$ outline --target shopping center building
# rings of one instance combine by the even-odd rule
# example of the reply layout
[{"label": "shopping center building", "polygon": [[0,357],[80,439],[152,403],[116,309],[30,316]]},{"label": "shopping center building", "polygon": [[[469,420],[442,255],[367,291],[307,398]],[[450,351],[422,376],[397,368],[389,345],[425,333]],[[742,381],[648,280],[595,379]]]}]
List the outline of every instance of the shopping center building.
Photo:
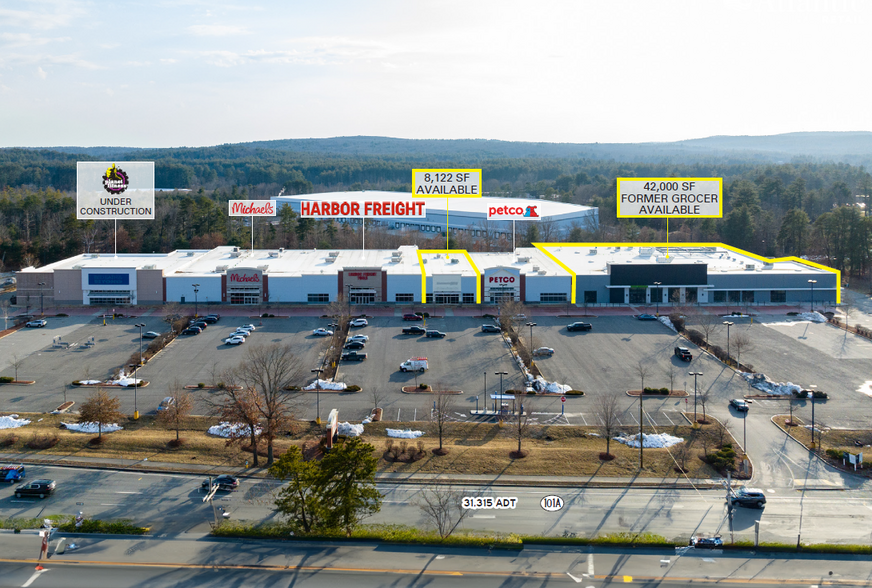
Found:
[{"label": "shopping center building", "polygon": [[17,273],[17,305],[78,306],[160,305],[167,302],[246,305],[279,304],[325,304],[342,296],[357,304],[409,304],[416,303],[457,304],[494,303],[507,298],[535,304],[618,305],[681,304],[748,305],[816,303],[837,303],[841,278],[836,270],[794,258],[769,260],[721,244],[679,245],[664,246],[617,244],[555,244],[521,248],[501,253],[422,251],[411,245],[392,250],[248,250],[224,245],[210,250],[185,250],[152,254],[83,254],[39,268],[27,268]]}]

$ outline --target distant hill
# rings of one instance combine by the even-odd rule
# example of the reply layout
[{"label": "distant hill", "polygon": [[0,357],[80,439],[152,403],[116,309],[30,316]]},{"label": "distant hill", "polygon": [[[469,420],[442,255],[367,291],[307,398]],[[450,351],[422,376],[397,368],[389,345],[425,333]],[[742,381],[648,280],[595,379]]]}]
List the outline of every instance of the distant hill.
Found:
[{"label": "distant hill", "polygon": [[794,160],[843,162],[872,168],[872,132],[803,132],[764,136],[717,136],[672,142],[626,143],[567,143],[519,142],[478,139],[424,140],[369,136],[359,136],[261,141],[196,148],[142,149],[126,147],[54,147],[41,149],[100,158],[117,158],[122,155],[158,157],[165,154],[176,157],[187,152],[232,159],[251,156],[264,151],[321,155],[393,157],[408,160],[462,160],[472,162],[490,159],[509,158],[612,160],[630,162],[717,163],[737,163],[788,162]]}]

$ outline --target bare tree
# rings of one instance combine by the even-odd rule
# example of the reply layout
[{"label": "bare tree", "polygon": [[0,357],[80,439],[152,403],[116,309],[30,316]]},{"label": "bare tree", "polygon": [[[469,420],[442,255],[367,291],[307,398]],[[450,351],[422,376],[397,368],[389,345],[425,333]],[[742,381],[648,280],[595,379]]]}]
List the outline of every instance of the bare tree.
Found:
[{"label": "bare tree", "polygon": [[690,444],[687,439],[685,441],[678,444],[671,450],[671,453],[682,473],[687,473],[687,463],[691,455]]},{"label": "bare tree", "polygon": [[169,390],[170,394],[169,398],[173,399],[171,403],[162,410],[158,410],[157,419],[161,424],[167,428],[174,429],[176,433],[175,446],[180,445],[180,428],[183,425],[193,409],[193,399],[190,393],[185,392],[183,385],[176,379],[171,385]]},{"label": "bare tree", "polygon": [[270,345],[262,345],[248,348],[243,361],[235,370],[237,379],[243,388],[253,390],[256,398],[255,405],[260,414],[263,430],[263,435],[267,443],[267,466],[273,463],[273,442],[277,435],[288,426],[298,397],[284,389],[292,383],[301,379],[303,373],[298,358],[293,354],[291,346],[275,343]]},{"label": "bare tree", "polygon": [[439,448],[433,452],[439,455],[445,455],[449,451],[443,447],[443,438],[449,418],[454,406],[454,399],[453,395],[446,393],[440,385],[434,395],[433,406],[430,411],[430,419],[436,428],[439,440]]},{"label": "bare tree", "polygon": [[[525,411],[521,401],[525,398],[518,393],[517,397],[518,407],[518,411],[515,417],[515,435],[518,443],[517,450],[511,457],[520,458],[526,457],[527,453],[522,448],[522,441],[529,429],[530,421],[529,415],[533,412],[529,406]],[[533,399],[527,398],[528,402]]]},{"label": "bare tree", "polygon": [[741,353],[744,351],[748,351],[752,349],[754,343],[750,336],[745,332],[738,332],[732,339],[731,345],[735,348],[737,354],[736,363],[740,365]]},{"label": "bare tree", "polygon": [[789,426],[794,426],[793,416],[795,409],[800,405],[800,399],[795,396],[791,396],[788,402],[789,406],[789,419],[786,425]]},{"label": "bare tree", "polygon": [[716,431],[718,447],[722,447],[730,439],[732,438],[732,427],[728,421],[721,421],[720,425]]},{"label": "bare tree", "polygon": [[703,416],[702,423],[707,423],[706,409],[706,405],[710,399],[710,390],[703,390],[697,393],[698,401],[702,408]]},{"label": "bare tree", "polygon": [[372,400],[374,408],[379,408],[379,405],[386,396],[384,389],[376,385],[370,389],[370,396]]},{"label": "bare tree", "polygon": [[645,380],[650,374],[650,367],[641,361],[639,361],[635,367],[637,375],[640,377],[641,383],[641,391],[644,392],[645,386]]},{"label": "bare tree", "polygon": [[854,312],[855,308],[854,304],[849,301],[844,301],[839,307],[839,309],[845,317],[846,335],[849,328],[849,319],[850,315]]},{"label": "bare tree", "polygon": [[261,415],[258,405],[259,398],[255,390],[238,385],[235,370],[230,369],[225,371],[222,376],[225,383],[224,394],[220,401],[207,401],[220,418],[232,425],[242,425],[242,428],[235,429],[227,439],[227,444],[242,443],[248,437],[250,447],[253,454],[253,464],[256,468],[259,464],[258,453],[258,444],[260,432],[260,421]]},{"label": "bare tree", "polygon": [[19,370],[23,364],[25,358],[22,358],[16,353],[12,355],[12,360],[10,363],[14,370],[15,376],[15,381],[18,381],[18,374]]},{"label": "bare tree", "polygon": [[517,333],[517,325],[522,319],[519,317],[524,316],[525,309],[524,305],[517,301],[512,299],[504,299],[499,304],[499,316],[500,326],[507,331],[511,330]]},{"label": "bare tree", "polygon": [[670,384],[669,389],[671,394],[674,388],[675,384],[675,380],[677,376],[677,371],[675,366],[670,363],[668,367],[665,370],[665,375],[669,380]]},{"label": "bare tree", "polygon": [[593,407],[594,414],[598,421],[597,428],[600,433],[605,439],[607,444],[606,451],[606,455],[610,457],[610,442],[612,437],[618,432],[619,422],[619,393],[601,393],[597,397]]},{"label": "bare tree", "polygon": [[164,316],[163,321],[169,325],[173,331],[180,330],[183,325],[181,322],[183,318],[180,305],[175,303],[164,305]]},{"label": "bare tree", "polygon": [[102,438],[102,427],[107,424],[114,423],[121,419],[124,415],[120,411],[120,399],[116,396],[110,396],[104,388],[98,387],[87,399],[81,406],[79,410],[79,423],[97,423],[98,427],[98,438]]},{"label": "bare tree", "polygon": [[427,520],[435,526],[440,538],[444,539],[450,536],[468,514],[469,510],[463,507],[463,492],[454,489],[449,486],[437,485],[423,489],[416,505],[422,510]]},{"label": "bare tree", "polygon": [[723,322],[722,318],[712,313],[705,311],[701,311],[695,315],[693,324],[701,330],[704,336],[706,344],[709,344],[709,338],[713,335],[723,326],[722,322]]}]

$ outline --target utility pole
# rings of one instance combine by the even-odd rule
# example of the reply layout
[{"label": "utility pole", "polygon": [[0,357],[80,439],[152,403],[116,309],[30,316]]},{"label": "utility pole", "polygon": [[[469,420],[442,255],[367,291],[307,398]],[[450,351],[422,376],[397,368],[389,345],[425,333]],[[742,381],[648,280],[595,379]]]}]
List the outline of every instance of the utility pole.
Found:
[{"label": "utility pole", "polygon": [[688,375],[694,376],[694,420],[692,426],[695,429],[699,428],[699,424],[697,418],[697,376],[703,376],[704,374],[700,372],[689,372]]},{"label": "utility pole", "polygon": [[639,397],[640,410],[639,423],[640,427],[639,431],[640,457],[640,469],[644,468],[643,467],[643,427],[643,400],[644,390],[641,390]]},{"label": "utility pole", "polygon": [[723,324],[727,327],[728,349],[728,359],[729,365],[732,365],[732,360],[730,350],[730,327],[734,325],[734,323],[730,321],[724,321]]}]

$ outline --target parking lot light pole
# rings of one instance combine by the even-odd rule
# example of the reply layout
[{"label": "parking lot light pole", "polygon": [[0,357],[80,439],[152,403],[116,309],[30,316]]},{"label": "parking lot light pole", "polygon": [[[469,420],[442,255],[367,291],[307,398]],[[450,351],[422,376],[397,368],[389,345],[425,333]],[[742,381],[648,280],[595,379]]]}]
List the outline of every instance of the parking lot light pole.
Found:
[{"label": "parking lot light pole", "polygon": [[198,316],[198,289],[200,285],[201,284],[192,284],[193,288],[194,288],[195,298],[195,318],[199,317]]},{"label": "parking lot light pole", "polygon": [[[484,375],[484,391],[483,393],[484,397],[485,405],[486,407],[487,393],[487,386],[486,381],[487,373],[485,370]],[[477,405],[477,410],[478,408],[478,403]]]},{"label": "parking lot light pole", "polygon": [[500,396],[499,400],[500,404],[500,417],[502,417],[502,412],[503,380],[503,375],[508,375],[508,372],[502,371],[494,373],[500,376]]},{"label": "parking lot light pole", "polygon": [[37,284],[40,286],[40,315],[44,317],[44,312],[43,297],[44,293],[43,288],[46,284],[45,282],[41,282]]},{"label": "parking lot light pole", "polygon": [[133,326],[139,327],[139,361],[134,367],[134,419],[138,419],[139,417],[137,402],[137,393],[139,385],[136,375],[138,366],[142,364],[142,328],[146,325],[143,323],[139,323]]},{"label": "parking lot light pole", "polygon": [[728,360],[730,364],[731,366],[732,364],[732,360],[730,352],[730,327],[734,325],[734,322],[728,321],[724,321],[723,324],[727,327],[728,349]]},{"label": "parking lot light pole", "polygon": [[534,322],[527,322],[525,325],[530,327],[530,350],[531,356],[532,358],[532,354],[535,347],[533,341],[533,327],[538,325]]},{"label": "parking lot light pole", "polygon": [[697,420],[697,377],[705,375],[701,372],[689,372],[688,375],[692,375],[694,378],[694,420],[692,426],[695,429],[699,428],[699,424]]},{"label": "parking lot light pole", "polygon": [[814,286],[817,282],[817,280],[811,279],[809,279],[808,282],[810,285],[811,289],[811,293],[810,312],[814,312],[813,308],[814,302]]},{"label": "parking lot light pole", "polygon": [[810,448],[815,450],[817,446],[815,442],[815,398],[814,393],[817,387],[816,385],[810,385],[809,387],[811,390],[811,395],[810,399],[812,411],[812,420],[811,437],[811,441]]},{"label": "parking lot light pole", "polygon": [[659,316],[659,304],[660,300],[662,297],[662,289],[661,291],[660,287],[662,284],[662,282],[653,282],[653,285],[657,287],[656,290],[657,288],[658,295],[656,299],[656,309],[655,316]]},{"label": "parking lot light pole", "polygon": [[319,426],[321,424],[320,411],[320,374],[325,370],[322,368],[311,369],[311,373],[316,373],[318,380],[316,383],[316,422]]}]

